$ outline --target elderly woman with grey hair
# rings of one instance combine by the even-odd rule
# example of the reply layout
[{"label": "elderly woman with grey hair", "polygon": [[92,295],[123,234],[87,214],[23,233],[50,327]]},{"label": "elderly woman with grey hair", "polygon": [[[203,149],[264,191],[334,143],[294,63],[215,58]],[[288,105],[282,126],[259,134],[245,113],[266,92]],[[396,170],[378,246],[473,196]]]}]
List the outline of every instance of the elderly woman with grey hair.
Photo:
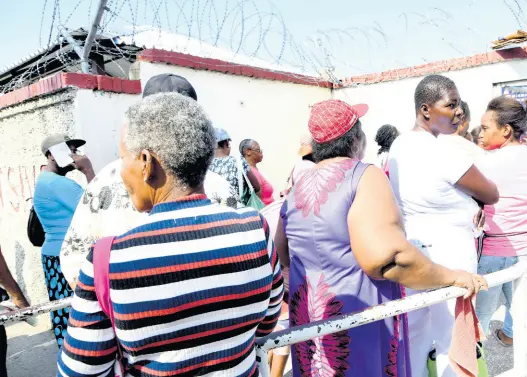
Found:
[{"label": "elderly woman with grey hair", "polygon": [[[109,253],[109,286],[108,315],[103,309],[104,303],[96,293],[101,271],[94,268],[92,251],[81,271],[72,306],[68,333],[58,363],[58,376],[77,376],[111,375],[118,354],[125,376],[196,374],[258,376],[254,347],[255,338],[269,334],[276,324],[279,315],[283,292],[283,280],[278,260],[265,220],[252,209],[237,210],[212,204],[204,194],[203,184],[207,170],[214,156],[216,140],[211,123],[197,102],[176,93],[156,94],[128,109],[120,140],[121,175],[135,207],[150,214],[136,228],[113,239]],[[98,259],[103,246],[99,242],[95,247]]]}]

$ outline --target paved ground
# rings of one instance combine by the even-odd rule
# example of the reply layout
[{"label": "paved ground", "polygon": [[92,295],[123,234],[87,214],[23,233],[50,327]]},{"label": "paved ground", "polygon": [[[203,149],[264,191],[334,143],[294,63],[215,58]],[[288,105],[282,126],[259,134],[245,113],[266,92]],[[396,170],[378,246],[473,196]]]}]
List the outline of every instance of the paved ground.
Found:
[{"label": "paved ground", "polygon": [[27,377],[32,376],[51,377],[56,375],[56,361],[58,349],[53,335],[47,328],[44,323],[36,327],[32,327],[24,322],[20,322],[15,324],[10,325],[6,328],[8,337],[8,344],[7,367],[9,377]]},{"label": "paved ground", "polygon": [[[57,348],[54,336],[43,324],[34,328],[23,322],[7,326],[8,339],[8,355],[7,364],[9,377],[25,377],[37,375],[41,377],[50,377],[55,376],[56,370],[56,366]],[[503,348],[494,338],[489,337],[485,344],[490,377],[494,377],[512,368],[513,364],[513,352],[512,348]],[[491,325],[493,329],[500,328],[502,324],[501,320],[505,315],[502,307],[496,314]],[[286,377],[291,377],[289,361],[286,371]]]}]

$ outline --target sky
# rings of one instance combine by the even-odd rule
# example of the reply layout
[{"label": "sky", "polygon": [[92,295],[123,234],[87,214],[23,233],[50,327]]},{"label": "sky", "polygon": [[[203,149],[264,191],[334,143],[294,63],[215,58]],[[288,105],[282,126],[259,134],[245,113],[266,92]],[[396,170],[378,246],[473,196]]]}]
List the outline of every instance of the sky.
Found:
[{"label": "sky", "polygon": [[[232,50],[234,54],[243,54],[279,64],[292,66],[308,73],[318,73],[329,70],[338,78],[421,64],[432,61],[472,55],[490,50],[490,41],[513,32],[521,27],[526,28],[523,7],[527,13],[527,0],[360,0],[119,0],[109,0],[104,31],[111,33],[132,33],[140,28],[155,27],[183,34]],[[0,14],[0,68],[10,65],[47,45],[51,31],[52,40],[57,36],[57,26],[61,24],[70,29],[87,28],[98,0],[4,0]]]}]

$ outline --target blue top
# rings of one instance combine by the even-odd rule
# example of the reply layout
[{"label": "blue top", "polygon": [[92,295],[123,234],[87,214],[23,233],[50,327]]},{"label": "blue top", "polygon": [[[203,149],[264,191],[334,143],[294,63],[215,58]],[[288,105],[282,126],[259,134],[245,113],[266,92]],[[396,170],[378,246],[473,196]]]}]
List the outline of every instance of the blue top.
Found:
[{"label": "blue top", "polygon": [[44,243],[42,249],[42,255],[53,256],[59,256],[62,244],[76,208],[84,192],[83,188],[71,179],[49,172],[42,172],[37,179],[33,201],[34,208],[46,234]]}]

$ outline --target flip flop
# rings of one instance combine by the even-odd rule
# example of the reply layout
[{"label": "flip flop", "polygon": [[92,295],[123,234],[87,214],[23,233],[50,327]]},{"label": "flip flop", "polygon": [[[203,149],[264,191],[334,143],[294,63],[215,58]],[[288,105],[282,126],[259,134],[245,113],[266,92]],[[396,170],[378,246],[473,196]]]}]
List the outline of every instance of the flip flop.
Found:
[{"label": "flip flop", "polygon": [[496,329],[493,333],[494,336],[501,346],[504,347],[509,348],[513,346],[512,344],[507,344],[502,341],[499,336],[499,331],[500,333],[501,329]]}]

